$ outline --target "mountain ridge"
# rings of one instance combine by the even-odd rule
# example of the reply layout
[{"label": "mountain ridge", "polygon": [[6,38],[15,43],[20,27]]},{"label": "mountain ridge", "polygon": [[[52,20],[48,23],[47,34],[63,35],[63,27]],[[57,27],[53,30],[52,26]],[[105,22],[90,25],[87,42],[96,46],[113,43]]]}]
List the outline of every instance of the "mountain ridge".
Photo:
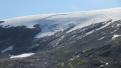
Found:
[{"label": "mountain ridge", "polygon": [[108,9],[88,11],[75,13],[67,13],[63,14],[65,13],[49,14],[45,14],[30,16],[19,17],[11,19],[6,19],[3,21],[5,22],[0,24],[3,26],[21,26],[23,25],[28,27],[29,28],[33,28],[34,25],[38,24],[42,27],[42,31],[43,31],[42,35],[40,35],[41,33],[39,34],[41,38],[44,32],[45,34],[50,33],[47,35],[52,35],[57,32],[59,31],[63,31],[63,30],[73,26],[73,28],[68,32],[70,32],[77,29],[81,28],[85,26],[87,26],[91,24],[100,22],[105,21],[112,19],[113,21],[120,20],[121,16],[120,15],[121,8],[111,8],[113,9]]},{"label": "mountain ridge", "polygon": [[[121,58],[120,60],[121,52],[121,44],[120,46],[121,40],[121,17],[120,13],[121,9],[119,8],[114,9],[100,11],[96,11],[73,14],[56,15],[52,16],[50,15],[49,17],[40,19],[41,18],[34,18],[34,22],[31,18],[26,20],[26,18],[23,19],[19,18],[13,22],[13,20],[11,21],[5,22],[7,21],[0,21],[2,22],[0,28],[0,67],[3,68],[52,68],[121,68]],[[33,27],[28,27],[28,25],[30,25]],[[39,36],[39,37],[36,36],[40,35]]]}]

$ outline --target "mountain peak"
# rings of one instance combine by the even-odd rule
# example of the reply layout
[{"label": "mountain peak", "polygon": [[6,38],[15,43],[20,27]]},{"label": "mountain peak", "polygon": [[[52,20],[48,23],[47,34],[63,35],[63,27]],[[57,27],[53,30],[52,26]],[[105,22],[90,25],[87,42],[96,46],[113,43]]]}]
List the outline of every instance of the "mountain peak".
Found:
[{"label": "mountain peak", "polygon": [[0,24],[4,26],[10,25],[8,26],[19,26],[23,25],[28,27],[29,28],[34,28],[32,27],[36,24],[40,24],[42,28],[42,31],[47,34],[47,33],[51,33],[51,31],[53,35],[53,32],[60,31],[65,29],[70,28],[70,24],[71,26],[73,25],[74,27],[69,31],[71,31],[81,28],[85,26],[87,26],[91,24],[102,22],[107,21],[111,19],[114,21],[119,20],[121,19],[121,8],[113,8],[109,9],[105,9],[99,10],[87,11],[77,12],[61,13],[44,14],[37,15],[27,16],[12,18],[3,20],[6,22]]}]

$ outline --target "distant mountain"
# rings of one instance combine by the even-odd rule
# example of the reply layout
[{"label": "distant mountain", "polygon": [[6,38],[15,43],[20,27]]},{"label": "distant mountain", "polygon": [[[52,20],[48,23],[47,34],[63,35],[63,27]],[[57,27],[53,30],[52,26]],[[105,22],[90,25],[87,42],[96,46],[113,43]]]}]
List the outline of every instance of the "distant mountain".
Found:
[{"label": "distant mountain", "polygon": [[91,11],[87,11],[71,13],[67,13],[49,14],[45,14],[30,16],[19,17],[15,18],[7,19],[0,21],[0,67],[3,68],[55,68],[121,68],[121,58],[120,60],[121,54],[121,12],[121,8],[115,8],[111,9],[99,10]]}]

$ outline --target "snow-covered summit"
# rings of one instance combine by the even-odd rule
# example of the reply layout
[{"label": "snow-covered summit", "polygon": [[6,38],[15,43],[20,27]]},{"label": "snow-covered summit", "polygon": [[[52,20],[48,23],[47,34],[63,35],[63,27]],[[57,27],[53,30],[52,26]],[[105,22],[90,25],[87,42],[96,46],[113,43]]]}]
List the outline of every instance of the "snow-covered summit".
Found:
[{"label": "snow-covered summit", "polygon": [[60,31],[61,29],[61,31],[65,29],[70,27],[70,25],[73,26],[71,25],[75,26],[68,32],[70,32],[79,28],[89,25],[93,23],[96,23],[106,21],[112,19],[113,21],[121,19],[121,8],[113,8],[109,9],[98,10],[88,11],[76,12],[64,13],[60,13],[44,14],[29,16],[18,17],[14,18],[7,19],[3,20],[6,21],[0,25],[2,25],[7,26],[5,25],[16,26],[24,25],[30,28],[34,27],[33,26],[33,25],[38,24],[40,24],[42,28],[42,30],[44,33],[49,32],[49,33],[52,32]]}]

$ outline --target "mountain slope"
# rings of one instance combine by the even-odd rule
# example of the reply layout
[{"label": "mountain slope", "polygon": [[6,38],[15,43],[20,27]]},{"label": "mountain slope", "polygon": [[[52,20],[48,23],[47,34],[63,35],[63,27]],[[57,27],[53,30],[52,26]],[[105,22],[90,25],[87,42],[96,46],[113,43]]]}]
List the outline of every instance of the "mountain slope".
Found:
[{"label": "mountain slope", "polygon": [[[10,19],[3,20],[0,27],[0,47],[1,45],[0,52],[1,50],[0,57],[3,59],[0,59],[0,64],[1,68],[52,68],[119,68],[121,67],[120,63],[121,45],[120,46],[121,40],[121,20],[120,13],[121,9],[119,8],[113,8],[115,9],[97,10],[95,11],[75,13],[55,14],[44,15],[43,17],[39,16],[22,17],[18,18]],[[14,56],[19,56],[23,55],[22,53],[26,54],[26,53],[30,54],[34,54],[27,57],[22,58],[20,57],[10,59],[9,57],[16,55]],[[34,26],[31,29],[30,26]]]},{"label": "mountain slope", "polygon": [[[70,13],[66,13],[50,14],[45,14],[30,16],[19,17],[10,19],[5,19],[5,22],[1,24],[3,25],[6,26],[4,25],[17,26],[24,25],[31,28],[34,26],[32,25],[39,24],[40,24],[42,28],[42,31],[45,32],[52,32],[61,31],[65,29],[70,27],[71,26],[76,26],[76,27],[69,31],[69,32],[82,27],[89,25],[93,23],[96,23],[109,20],[111,19],[115,20],[119,20],[121,18],[120,13],[121,15],[120,11],[121,13],[121,8],[115,8],[111,9],[100,10],[92,11],[88,11],[90,12],[85,11],[81,12]],[[41,38],[41,35],[40,36]]]}]

